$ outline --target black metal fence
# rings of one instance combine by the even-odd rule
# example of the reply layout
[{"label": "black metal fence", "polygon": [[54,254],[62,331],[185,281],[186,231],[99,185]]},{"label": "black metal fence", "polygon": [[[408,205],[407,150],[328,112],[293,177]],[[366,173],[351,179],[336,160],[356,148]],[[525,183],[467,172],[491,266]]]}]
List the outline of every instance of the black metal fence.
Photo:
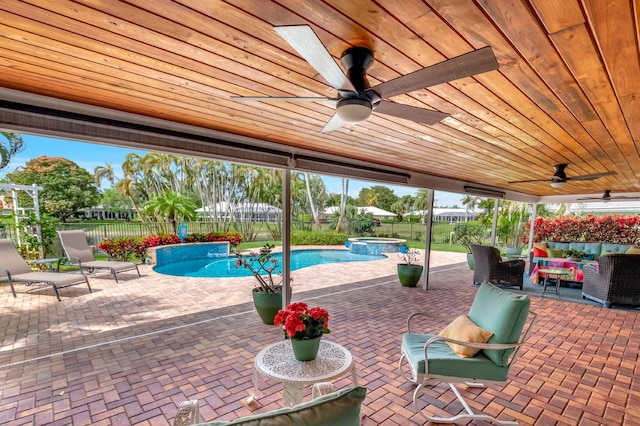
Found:
[{"label": "black metal fence", "polygon": [[[80,222],[78,223],[59,223],[59,230],[70,230],[81,229],[86,232],[89,244],[95,245],[105,238],[112,239],[120,237],[142,237],[159,233],[174,233],[171,223],[155,223],[145,224],[136,222],[93,223],[89,222]],[[188,233],[206,233],[220,231],[236,231],[242,233],[248,241],[267,241],[276,239],[271,231],[274,227],[273,223],[254,222],[250,223],[237,223],[206,221],[184,222],[188,229]],[[398,222],[400,223],[382,223],[373,229],[376,237],[400,238],[415,241],[424,241],[426,233],[426,225],[417,223]],[[455,224],[443,222],[434,222],[432,229],[432,243],[453,245],[453,236]],[[16,226],[12,224],[0,224],[0,237],[17,240]],[[294,224],[294,229],[314,229],[311,223],[298,222]],[[329,224],[323,224],[322,231],[330,231]],[[485,233],[488,242],[491,229],[487,229]]]}]

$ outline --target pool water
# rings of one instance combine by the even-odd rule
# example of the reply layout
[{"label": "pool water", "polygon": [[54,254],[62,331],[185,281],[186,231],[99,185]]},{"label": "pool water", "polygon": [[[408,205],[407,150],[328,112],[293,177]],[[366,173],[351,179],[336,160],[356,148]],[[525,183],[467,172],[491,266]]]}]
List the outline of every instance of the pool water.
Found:
[{"label": "pool water", "polygon": [[[198,259],[167,264],[154,267],[154,271],[163,274],[177,276],[198,277],[225,278],[251,276],[251,272],[243,267],[235,268],[236,256],[224,257]],[[386,258],[386,255],[374,255],[354,254],[346,250],[325,250],[317,249],[313,250],[291,250],[291,271],[321,264],[346,262],[378,260]],[[277,253],[272,256],[279,261],[279,267],[275,273],[281,273],[281,253]]]}]

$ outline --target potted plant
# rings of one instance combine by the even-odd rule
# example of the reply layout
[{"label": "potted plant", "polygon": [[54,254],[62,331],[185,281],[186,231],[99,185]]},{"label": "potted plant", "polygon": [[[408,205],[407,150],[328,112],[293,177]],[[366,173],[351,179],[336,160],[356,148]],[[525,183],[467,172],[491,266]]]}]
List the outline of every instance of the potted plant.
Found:
[{"label": "potted plant", "polygon": [[570,248],[565,251],[564,254],[567,260],[572,261],[580,261],[587,255],[584,251],[577,249]]},{"label": "potted plant", "polygon": [[300,361],[309,361],[315,359],[318,352],[321,338],[325,334],[331,333],[328,327],[329,314],[326,310],[318,307],[310,308],[305,302],[292,303],[288,305],[285,310],[279,310],[274,320],[275,325],[282,326],[285,339],[290,339],[295,358]]},{"label": "potted plant", "polygon": [[236,251],[236,259],[235,268],[242,267],[249,269],[258,282],[252,291],[255,308],[264,324],[274,324],[274,318],[283,305],[282,298],[282,280],[279,270],[279,260],[273,257],[272,251],[275,246],[270,244],[265,244],[258,253],[252,252],[245,254]]},{"label": "potted plant", "polygon": [[457,222],[453,232],[452,241],[454,244],[458,244],[464,246],[467,252],[467,262],[470,270],[474,270],[474,264],[473,257],[470,246],[475,244],[480,246],[483,242],[484,238],[484,227],[480,224],[465,222]]},{"label": "potted plant", "polygon": [[399,280],[402,286],[409,287],[415,287],[421,278],[423,270],[423,266],[416,263],[418,261],[420,254],[419,250],[410,248],[406,245],[402,245],[398,254],[398,257],[404,262],[397,264],[397,271]]}]

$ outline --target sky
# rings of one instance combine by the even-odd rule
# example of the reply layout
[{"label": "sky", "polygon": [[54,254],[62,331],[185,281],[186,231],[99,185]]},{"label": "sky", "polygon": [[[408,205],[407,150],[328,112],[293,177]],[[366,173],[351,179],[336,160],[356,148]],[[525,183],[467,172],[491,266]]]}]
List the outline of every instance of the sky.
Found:
[{"label": "sky", "polygon": [[[92,143],[88,143],[22,134],[25,144],[25,149],[14,157],[8,167],[0,171],[0,177],[4,177],[6,173],[14,171],[19,167],[23,167],[28,161],[39,156],[62,157],[69,159],[88,171],[92,174],[96,167],[111,163],[116,176],[122,177],[122,171],[121,166],[129,152],[135,152],[143,156],[149,152]],[[442,207],[451,207],[455,205],[462,207],[460,200],[463,196],[459,194],[455,194],[439,191],[435,192],[435,206]],[[350,179],[349,184],[349,195],[355,198],[361,189],[381,184],[376,182],[361,181]],[[341,193],[341,178],[329,176],[322,176],[329,193]],[[397,196],[416,195],[417,189],[404,186],[385,185],[392,189]],[[108,187],[109,183],[104,180],[102,188]]]}]

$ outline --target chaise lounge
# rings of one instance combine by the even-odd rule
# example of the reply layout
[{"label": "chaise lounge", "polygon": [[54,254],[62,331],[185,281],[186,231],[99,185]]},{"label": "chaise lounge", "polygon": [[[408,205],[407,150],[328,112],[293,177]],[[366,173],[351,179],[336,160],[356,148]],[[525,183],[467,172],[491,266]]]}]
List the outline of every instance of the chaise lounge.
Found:
[{"label": "chaise lounge", "polygon": [[61,243],[70,264],[79,266],[82,271],[86,270],[90,273],[97,269],[106,269],[112,274],[116,282],[118,282],[117,274],[123,272],[131,271],[135,270],[140,278],[140,273],[137,265],[131,262],[107,261],[94,260],[93,252],[87,242],[86,235],[83,230],[72,230],[70,231],[58,231]]},{"label": "chaise lounge", "polygon": [[57,300],[61,301],[58,289],[80,284],[86,284],[90,292],[92,291],[88,281],[87,277],[82,274],[78,274],[54,272],[34,272],[20,255],[10,239],[0,239],[0,279],[4,279],[8,280],[13,296],[17,298],[14,283],[19,282],[29,285],[35,283],[46,283],[52,286],[55,293]]}]

